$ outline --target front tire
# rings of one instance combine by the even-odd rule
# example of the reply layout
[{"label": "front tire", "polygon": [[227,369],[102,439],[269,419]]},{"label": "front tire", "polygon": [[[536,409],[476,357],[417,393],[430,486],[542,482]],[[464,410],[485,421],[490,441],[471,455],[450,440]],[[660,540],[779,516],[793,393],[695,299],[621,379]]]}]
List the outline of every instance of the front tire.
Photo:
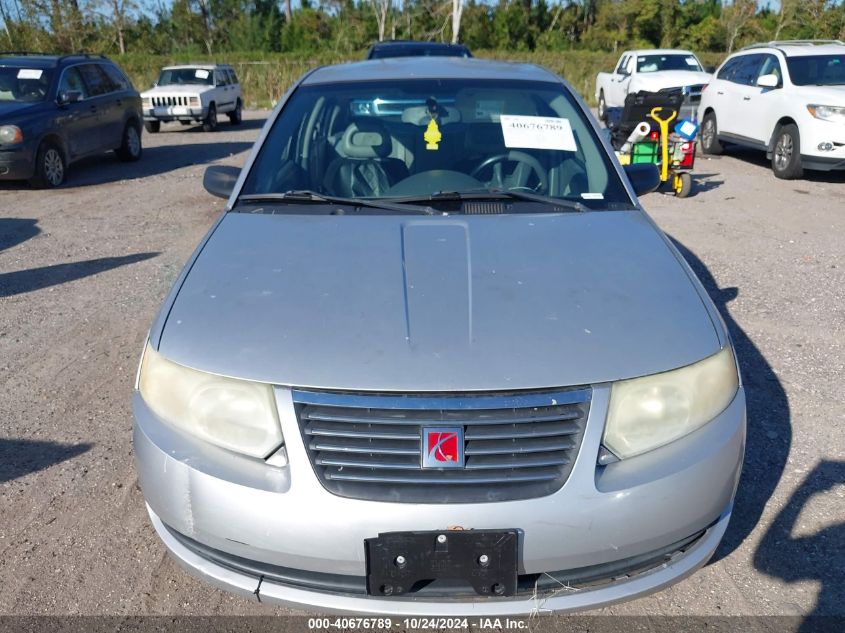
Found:
[{"label": "front tire", "polygon": [[775,136],[775,140],[772,152],[772,169],[775,176],[781,179],[797,179],[803,177],[803,170],[800,153],[800,137],[798,127],[792,123],[778,129]]},{"label": "front tire", "polygon": [[207,132],[211,132],[216,130],[218,125],[216,105],[212,103],[210,104],[206,118],[203,123],[203,131]]},{"label": "front tire", "polygon": [[601,122],[607,124],[607,109],[606,102],[603,90],[599,93],[598,108],[598,117]]},{"label": "front tire", "polygon": [[118,158],[124,162],[134,162],[140,160],[142,153],[142,148],[140,128],[137,123],[131,121],[126,124],[123,134],[121,146],[116,151]]},{"label": "front tire", "polygon": [[237,125],[241,123],[242,119],[242,103],[240,99],[237,99],[235,110],[234,110],[228,114],[229,120],[232,125]]},{"label": "front tire", "polygon": [[701,128],[701,146],[704,154],[714,155],[718,155],[722,154],[724,148],[718,139],[718,129],[715,115],[712,111],[705,115]]},{"label": "front tire", "polygon": [[161,123],[160,121],[145,121],[144,125],[147,132],[152,133],[157,133],[160,131]]},{"label": "front tire", "polygon": [[63,153],[60,147],[52,142],[46,141],[41,144],[36,155],[35,173],[30,180],[31,185],[36,188],[43,189],[56,188],[64,183],[66,174],[66,161]]}]

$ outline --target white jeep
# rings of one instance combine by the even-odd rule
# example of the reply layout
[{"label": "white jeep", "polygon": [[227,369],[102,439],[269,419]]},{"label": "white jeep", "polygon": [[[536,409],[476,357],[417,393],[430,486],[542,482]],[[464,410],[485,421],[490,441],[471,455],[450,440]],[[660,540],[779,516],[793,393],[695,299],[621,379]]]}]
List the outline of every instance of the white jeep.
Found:
[{"label": "white jeep", "polygon": [[141,94],[145,127],[148,132],[154,133],[160,130],[161,122],[178,121],[184,125],[202,122],[204,131],[213,131],[218,126],[218,115],[225,113],[233,125],[240,123],[242,116],[242,105],[241,88],[234,70],[231,66],[222,64],[191,64],[166,67],[162,69],[158,80],[151,89]]}]

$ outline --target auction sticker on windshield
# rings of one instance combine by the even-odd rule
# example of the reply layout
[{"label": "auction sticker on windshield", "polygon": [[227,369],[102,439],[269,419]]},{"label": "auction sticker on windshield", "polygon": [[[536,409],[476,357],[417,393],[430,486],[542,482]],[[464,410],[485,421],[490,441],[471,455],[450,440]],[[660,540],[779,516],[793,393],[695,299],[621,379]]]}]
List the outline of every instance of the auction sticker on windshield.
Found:
[{"label": "auction sticker on windshield", "polygon": [[575,151],[577,150],[576,143],[569,120],[564,118],[512,115],[501,114],[500,119],[505,145],[509,148],[518,148]]}]

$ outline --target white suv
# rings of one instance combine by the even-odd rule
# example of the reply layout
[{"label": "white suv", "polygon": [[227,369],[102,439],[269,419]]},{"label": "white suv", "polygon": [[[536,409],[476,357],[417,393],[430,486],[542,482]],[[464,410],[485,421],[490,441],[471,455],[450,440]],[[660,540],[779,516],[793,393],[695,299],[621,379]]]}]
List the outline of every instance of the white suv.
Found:
[{"label": "white suv", "polygon": [[801,178],[804,169],[821,170],[845,170],[845,43],[838,41],[784,41],[750,46],[727,58],[703,92],[698,113],[701,124],[701,144],[704,154],[721,154],[723,142],[763,149],[771,159],[773,172],[777,177],[787,179]]},{"label": "white suv", "polygon": [[154,133],[159,131],[161,122],[178,121],[186,125],[195,122],[202,122],[204,131],[213,131],[218,126],[218,115],[226,113],[233,125],[241,122],[242,110],[241,88],[234,70],[231,66],[218,64],[202,65],[192,64],[166,67],[162,69],[158,80],[151,90],[141,93],[145,127],[147,131]]}]

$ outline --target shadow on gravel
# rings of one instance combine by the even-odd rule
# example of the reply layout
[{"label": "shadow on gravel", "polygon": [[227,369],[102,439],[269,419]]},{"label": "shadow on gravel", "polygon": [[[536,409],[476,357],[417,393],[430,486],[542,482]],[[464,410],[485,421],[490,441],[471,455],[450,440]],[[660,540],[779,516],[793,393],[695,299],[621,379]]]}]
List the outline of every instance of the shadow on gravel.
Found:
[{"label": "shadow on gravel", "polygon": [[845,485],[845,461],[820,461],[793,495],[788,503],[778,514],[763,537],[754,555],[754,567],[762,572],[790,583],[805,580],[818,580],[821,585],[814,611],[804,622],[799,631],[803,633],[816,632],[811,616],[842,616],[845,612],[842,592],[845,587],[845,520],[834,522],[814,534],[798,536],[792,534],[803,509],[814,495],[825,493],[840,485]]},{"label": "shadow on gravel", "polygon": [[693,176],[694,183],[692,193],[693,196],[702,193],[716,189],[725,183],[724,179],[717,179],[717,177],[721,175],[717,173],[694,173]]},{"label": "shadow on gravel", "polygon": [[220,142],[216,143],[196,143],[150,147],[144,148],[142,158],[137,163],[122,163],[111,154],[105,154],[83,160],[71,166],[66,184],[61,189],[71,189],[82,186],[96,185],[124,180],[135,179],[166,173],[183,167],[210,163],[250,149],[254,143],[248,142]]},{"label": "shadow on gravel", "polygon": [[158,256],[159,252],[149,252],[117,257],[108,257],[42,267],[7,273],[0,273],[0,298],[7,297],[40,289],[72,281],[126,265],[135,263]]},{"label": "shadow on gravel", "polygon": [[[203,133],[215,135],[249,130],[260,129],[266,121],[266,117],[258,118],[243,119],[239,125],[234,126],[230,124],[225,114],[219,115],[218,128],[213,132],[203,132],[202,125],[199,123],[188,125],[184,125],[172,122],[168,123],[163,123],[159,132],[153,133],[157,135],[171,133]],[[148,137],[153,135],[145,130],[144,134]]]},{"label": "shadow on gravel", "polygon": [[72,445],[46,441],[35,441],[19,439],[0,439],[0,483],[8,482],[28,474],[42,470],[86,452],[92,448],[93,444],[87,443]]},{"label": "shadow on gravel", "polygon": [[719,288],[712,274],[698,257],[677,240],[671,239],[696,274],[718,309],[728,328],[735,348],[746,392],[747,410],[747,434],[745,460],[731,519],[725,535],[711,562],[715,562],[729,555],[746,539],[757,524],[785,469],[792,438],[789,403],[783,386],[766,358],[731,315],[727,305],[738,296],[739,291],[736,287]]},{"label": "shadow on gravel", "polygon": [[[743,160],[756,165],[771,170],[771,160],[766,157],[766,153],[761,150],[756,150],[748,148],[728,145],[725,149],[724,155]],[[798,185],[803,181],[819,182],[824,183],[845,183],[845,171],[841,170],[837,171],[825,171],[805,170],[803,178],[791,181]],[[775,178],[774,174],[770,174],[772,178]]]},{"label": "shadow on gravel", "polygon": [[0,218],[0,251],[16,246],[36,236],[41,232],[40,228],[36,226],[39,220],[35,219],[15,218]]}]

